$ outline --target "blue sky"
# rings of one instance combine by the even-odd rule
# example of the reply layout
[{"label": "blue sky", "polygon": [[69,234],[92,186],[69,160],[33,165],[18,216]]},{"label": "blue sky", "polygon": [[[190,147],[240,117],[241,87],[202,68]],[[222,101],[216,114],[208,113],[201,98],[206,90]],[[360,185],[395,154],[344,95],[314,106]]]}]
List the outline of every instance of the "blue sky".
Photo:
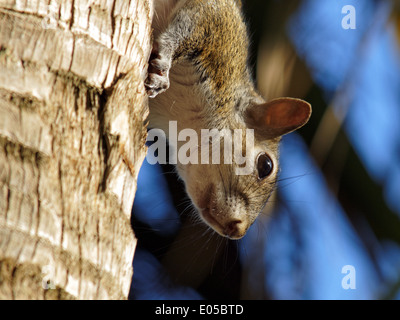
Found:
[{"label": "blue sky", "polygon": [[[386,24],[389,10],[388,2],[358,1],[326,1],[310,0],[304,2],[289,24],[288,33],[299,55],[307,64],[314,80],[324,92],[327,104],[340,91],[345,94],[348,102],[344,128],[354,148],[371,177],[383,186],[388,206],[400,214],[400,76],[399,55],[393,28]],[[264,246],[265,290],[275,299],[375,299],[381,297],[386,283],[400,278],[400,247],[393,243],[382,243],[375,249],[383,281],[378,275],[369,256],[338,202],[330,192],[320,171],[313,161],[300,137],[295,134],[291,134],[283,139],[281,156],[282,178],[302,176],[278,190],[284,203],[269,223]],[[349,4],[355,6],[357,22],[355,30],[344,30],[341,25],[342,16],[341,7]],[[344,290],[340,284],[344,276],[341,272],[343,265],[354,265],[356,272],[356,290]],[[244,247],[252,248],[252,236],[244,239]],[[339,104],[337,112],[343,112]]]}]

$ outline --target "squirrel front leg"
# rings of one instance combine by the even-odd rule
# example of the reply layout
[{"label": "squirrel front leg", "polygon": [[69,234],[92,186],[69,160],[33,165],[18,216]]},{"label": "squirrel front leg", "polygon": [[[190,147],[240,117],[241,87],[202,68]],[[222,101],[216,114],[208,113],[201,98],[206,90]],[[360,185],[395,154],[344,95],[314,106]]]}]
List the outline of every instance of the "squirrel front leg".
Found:
[{"label": "squirrel front leg", "polygon": [[197,22],[189,17],[193,17],[190,10],[181,8],[172,20],[164,32],[154,41],[151,55],[149,61],[148,76],[145,85],[149,97],[152,98],[165,91],[169,88],[169,72],[174,62],[176,62],[179,58],[184,57],[187,52],[188,45],[193,34],[193,30]]},{"label": "squirrel front leg", "polygon": [[152,98],[165,91],[169,88],[169,71],[171,67],[172,63],[172,54],[169,52],[165,52],[161,53],[159,50],[159,46],[158,42],[154,42],[152,50],[149,61],[148,76],[145,82],[145,86],[149,97]]}]

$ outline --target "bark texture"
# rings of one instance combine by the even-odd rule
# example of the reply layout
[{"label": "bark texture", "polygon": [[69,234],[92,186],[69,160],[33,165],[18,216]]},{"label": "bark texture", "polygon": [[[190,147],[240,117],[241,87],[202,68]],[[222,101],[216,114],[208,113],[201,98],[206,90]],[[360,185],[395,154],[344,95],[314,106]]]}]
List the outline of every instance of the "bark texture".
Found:
[{"label": "bark texture", "polygon": [[143,83],[146,74],[150,45],[152,3],[148,0],[0,0],[0,299],[125,299],[128,295],[132,273],[132,262],[136,241],[130,225],[131,208],[136,188],[136,178],[145,154],[144,144],[146,135],[144,120],[147,115],[147,97]]}]

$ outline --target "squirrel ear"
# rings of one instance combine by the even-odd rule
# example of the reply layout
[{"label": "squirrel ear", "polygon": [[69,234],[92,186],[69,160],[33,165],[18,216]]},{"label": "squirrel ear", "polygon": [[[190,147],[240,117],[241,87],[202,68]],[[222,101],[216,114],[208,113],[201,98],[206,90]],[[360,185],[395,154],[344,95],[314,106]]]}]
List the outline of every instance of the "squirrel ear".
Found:
[{"label": "squirrel ear", "polygon": [[245,121],[249,128],[253,128],[258,134],[268,139],[275,138],[279,136],[284,135],[298,129],[307,123],[311,115],[311,105],[303,100],[292,98],[279,98],[263,104],[250,106],[245,112]]}]

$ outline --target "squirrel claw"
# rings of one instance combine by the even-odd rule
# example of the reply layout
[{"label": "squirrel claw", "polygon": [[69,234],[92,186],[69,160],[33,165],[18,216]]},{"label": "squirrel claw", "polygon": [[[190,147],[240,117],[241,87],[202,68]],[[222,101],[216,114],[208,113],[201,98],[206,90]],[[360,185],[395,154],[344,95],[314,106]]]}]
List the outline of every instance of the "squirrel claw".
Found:
[{"label": "squirrel claw", "polygon": [[157,51],[153,49],[150,59],[148,70],[148,76],[145,82],[145,86],[149,97],[152,98],[165,91],[169,88],[169,77],[170,61],[167,59],[161,57]]},{"label": "squirrel claw", "polygon": [[156,74],[148,74],[148,78],[145,82],[145,86],[149,97],[152,98],[156,97],[159,94],[165,91],[169,88],[169,81],[168,76]]}]

